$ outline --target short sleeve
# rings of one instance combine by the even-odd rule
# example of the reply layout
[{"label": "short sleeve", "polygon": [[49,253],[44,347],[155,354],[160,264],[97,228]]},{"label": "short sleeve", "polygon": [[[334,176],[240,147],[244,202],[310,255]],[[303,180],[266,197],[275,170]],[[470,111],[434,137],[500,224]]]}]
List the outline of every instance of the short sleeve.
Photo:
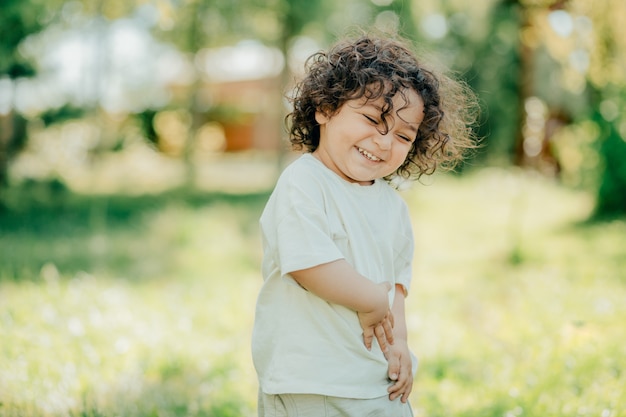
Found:
[{"label": "short sleeve", "polygon": [[297,182],[293,179],[286,179],[278,184],[274,192],[274,200],[261,218],[261,224],[270,240],[269,244],[275,248],[275,261],[280,271],[283,276],[291,272],[312,267],[344,258],[344,256],[332,239],[328,218],[324,206],[324,193],[322,187],[316,187],[316,183],[312,181]]}]

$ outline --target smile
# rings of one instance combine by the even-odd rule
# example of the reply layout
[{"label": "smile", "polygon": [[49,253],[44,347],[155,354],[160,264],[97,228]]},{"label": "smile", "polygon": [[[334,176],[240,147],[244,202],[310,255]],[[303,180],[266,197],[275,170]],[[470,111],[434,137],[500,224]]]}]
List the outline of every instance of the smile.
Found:
[{"label": "smile", "polygon": [[362,155],[367,159],[371,161],[378,162],[379,162],[382,160],[365,150],[361,148],[357,147],[358,152]]}]

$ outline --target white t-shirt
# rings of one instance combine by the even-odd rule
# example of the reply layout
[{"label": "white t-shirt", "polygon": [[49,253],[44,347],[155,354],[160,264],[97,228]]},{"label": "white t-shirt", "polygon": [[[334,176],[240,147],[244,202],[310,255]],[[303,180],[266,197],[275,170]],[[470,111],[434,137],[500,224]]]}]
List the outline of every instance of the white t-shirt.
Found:
[{"label": "white t-shirt", "polygon": [[260,219],[264,253],[262,268],[264,280],[257,302],[252,341],[252,355],[262,391],[267,394],[301,393],[353,398],[373,398],[386,395],[390,384],[387,378],[388,364],[375,340],[370,352],[362,342],[362,332],[356,312],[340,305],[329,303],[299,286],[288,273],[344,258],[362,275],[377,283],[387,280],[394,286],[399,282],[409,291],[414,243],[408,210],[398,193],[382,179],[368,187],[345,181],[310,154],[304,154],[283,171]]}]

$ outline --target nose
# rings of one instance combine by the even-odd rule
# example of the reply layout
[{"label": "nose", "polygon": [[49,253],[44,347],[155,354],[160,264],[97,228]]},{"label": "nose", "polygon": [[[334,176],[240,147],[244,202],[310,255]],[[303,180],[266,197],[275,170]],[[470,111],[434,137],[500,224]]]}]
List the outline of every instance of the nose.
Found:
[{"label": "nose", "polygon": [[391,148],[392,140],[391,134],[389,132],[385,133],[377,132],[379,133],[374,136],[374,141],[380,149],[385,150],[387,150]]}]

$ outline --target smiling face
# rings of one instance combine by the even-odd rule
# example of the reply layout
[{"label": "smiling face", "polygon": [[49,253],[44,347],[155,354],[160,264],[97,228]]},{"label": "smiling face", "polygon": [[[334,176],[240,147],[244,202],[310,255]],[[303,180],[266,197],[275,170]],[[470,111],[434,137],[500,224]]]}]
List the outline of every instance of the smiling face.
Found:
[{"label": "smiling face", "polygon": [[393,111],[385,117],[387,124],[386,129],[382,119],[382,109],[385,103],[383,98],[368,101],[365,97],[345,102],[336,113],[329,116],[317,111],[315,117],[320,126],[320,144],[312,154],[329,168],[345,180],[363,185],[372,184],[373,180],[385,177],[395,172],[404,162],[416,137],[418,128],[424,117],[424,102],[414,90],[407,90],[403,96],[398,93],[393,99]]}]

